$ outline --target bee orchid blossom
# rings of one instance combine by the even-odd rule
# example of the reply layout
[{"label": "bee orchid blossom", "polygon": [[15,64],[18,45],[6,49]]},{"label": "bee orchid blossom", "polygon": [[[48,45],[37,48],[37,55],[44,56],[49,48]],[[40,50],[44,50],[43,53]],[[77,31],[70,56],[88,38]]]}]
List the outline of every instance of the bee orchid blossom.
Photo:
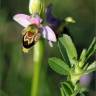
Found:
[{"label": "bee orchid blossom", "polygon": [[[49,44],[52,48],[52,45],[53,47],[52,42],[56,42],[56,37],[54,31],[47,25],[43,25],[41,24],[43,20],[38,16],[40,15],[35,14],[37,15],[32,16],[24,14],[16,14],[13,18],[14,20],[22,26],[26,28],[29,26],[33,25],[37,26],[40,32],[41,36],[49,41]],[[26,32],[25,31],[25,33],[26,33]]]}]

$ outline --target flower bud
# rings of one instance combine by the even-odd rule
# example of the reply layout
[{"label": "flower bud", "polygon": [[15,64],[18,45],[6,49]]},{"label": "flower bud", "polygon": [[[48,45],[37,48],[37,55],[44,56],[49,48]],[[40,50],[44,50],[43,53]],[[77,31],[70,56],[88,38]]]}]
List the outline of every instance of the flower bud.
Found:
[{"label": "flower bud", "polygon": [[76,23],[76,21],[71,17],[66,17],[65,20],[67,23]]},{"label": "flower bud", "polygon": [[30,0],[29,3],[29,12],[34,15],[35,14],[39,14],[40,15],[43,10],[44,12],[44,2],[41,0]]},{"label": "flower bud", "polygon": [[88,74],[83,76],[80,78],[80,85],[86,87],[88,87],[90,85],[92,74]]}]

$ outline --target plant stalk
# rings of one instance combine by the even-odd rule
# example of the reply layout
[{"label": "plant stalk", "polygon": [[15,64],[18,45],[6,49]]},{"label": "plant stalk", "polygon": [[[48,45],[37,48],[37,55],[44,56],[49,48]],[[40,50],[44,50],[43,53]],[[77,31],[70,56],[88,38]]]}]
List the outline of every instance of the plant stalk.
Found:
[{"label": "plant stalk", "polygon": [[36,44],[37,45],[34,45],[33,53],[34,51],[33,56],[33,61],[34,67],[33,74],[32,83],[31,96],[38,96],[39,88],[39,83],[40,79],[39,81],[40,77],[40,72],[43,58],[44,52],[44,42],[41,40],[39,40]]}]

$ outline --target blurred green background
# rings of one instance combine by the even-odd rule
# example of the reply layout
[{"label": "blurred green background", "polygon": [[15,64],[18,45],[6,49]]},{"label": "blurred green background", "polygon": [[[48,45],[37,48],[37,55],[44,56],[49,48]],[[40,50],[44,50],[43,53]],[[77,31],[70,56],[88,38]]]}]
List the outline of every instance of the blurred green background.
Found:
[{"label": "blurred green background", "polygon": [[[0,96],[30,96],[32,74],[34,66],[33,66],[32,62],[32,58],[33,54],[32,49],[28,54],[24,54],[22,51],[21,32],[22,28],[23,29],[20,25],[13,21],[12,17],[16,14],[18,13],[22,13],[29,14],[28,9],[29,0],[0,0]],[[95,21],[96,17],[95,12],[95,0],[44,0],[48,3],[53,3],[53,14],[57,17],[63,19],[68,16],[72,16],[76,21],[76,24],[72,24],[69,26],[70,30],[70,34],[71,34],[73,38],[79,53],[80,53],[83,48],[88,48],[88,47],[91,42],[93,38],[96,34],[96,25]],[[50,48],[48,44],[46,44],[46,48],[43,67],[42,66],[43,70],[41,71],[40,80],[40,96],[60,96],[59,85],[60,87],[59,82],[64,80],[65,78],[62,76],[60,76],[54,72],[50,69],[47,62],[49,56],[50,57],[60,57],[60,54],[55,44],[55,47],[54,48]],[[90,91],[88,96],[94,95],[95,96],[96,94],[95,81],[96,83],[96,77],[95,73],[93,73],[92,83],[90,87]]]}]

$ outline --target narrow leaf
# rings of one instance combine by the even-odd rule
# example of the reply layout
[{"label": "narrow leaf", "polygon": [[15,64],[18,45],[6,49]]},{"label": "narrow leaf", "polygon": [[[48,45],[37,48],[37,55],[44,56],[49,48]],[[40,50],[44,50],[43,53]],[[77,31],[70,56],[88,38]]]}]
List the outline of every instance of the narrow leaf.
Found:
[{"label": "narrow leaf", "polygon": [[96,68],[91,69],[84,72],[86,73],[83,74],[88,74],[94,71],[96,71]]},{"label": "narrow leaf", "polygon": [[64,85],[67,86],[70,92],[70,94],[72,94],[74,90],[74,87],[71,82],[63,82]]},{"label": "narrow leaf", "polygon": [[69,58],[70,63],[74,64],[74,60],[77,59],[77,53],[74,43],[72,41],[71,37],[65,34],[64,33],[63,37],[62,37],[59,39],[61,43],[65,48],[68,56]]},{"label": "narrow leaf", "polygon": [[73,87],[75,87],[74,90],[73,94],[70,96],[77,96],[78,93],[80,93],[81,88],[79,83],[78,83]]},{"label": "narrow leaf", "polygon": [[62,75],[69,75],[70,68],[69,67],[65,62],[58,58],[54,57],[52,59],[51,57],[48,61],[49,64],[52,69],[56,72]]},{"label": "narrow leaf", "polygon": [[65,85],[61,85],[63,91],[65,95],[66,96],[70,96],[69,91],[69,90]]},{"label": "narrow leaf", "polygon": [[83,61],[85,60],[86,54],[86,49],[83,49],[80,56],[80,60]]},{"label": "narrow leaf", "polygon": [[82,49],[84,50],[82,51],[80,57],[80,61],[79,65],[81,68],[84,64],[84,62],[86,58],[86,49]]},{"label": "narrow leaf", "polygon": [[85,63],[85,67],[84,65],[83,70],[86,70],[88,68],[89,64],[90,63]]},{"label": "narrow leaf", "polygon": [[61,95],[61,96],[65,96],[64,93],[62,86],[60,89]]},{"label": "narrow leaf", "polygon": [[96,51],[96,37],[94,37],[94,38],[88,49],[86,56],[87,59],[89,59],[91,55],[92,56]]},{"label": "narrow leaf", "polygon": [[74,91],[74,93],[70,96],[76,96],[79,92],[79,90],[78,90]]},{"label": "narrow leaf", "polygon": [[88,74],[96,70],[96,62],[95,60],[92,64],[91,63],[87,69],[87,71],[85,71],[85,74]]},{"label": "narrow leaf", "polygon": [[96,68],[96,61],[93,62],[93,63],[88,66],[87,70],[89,70],[95,68]]}]

